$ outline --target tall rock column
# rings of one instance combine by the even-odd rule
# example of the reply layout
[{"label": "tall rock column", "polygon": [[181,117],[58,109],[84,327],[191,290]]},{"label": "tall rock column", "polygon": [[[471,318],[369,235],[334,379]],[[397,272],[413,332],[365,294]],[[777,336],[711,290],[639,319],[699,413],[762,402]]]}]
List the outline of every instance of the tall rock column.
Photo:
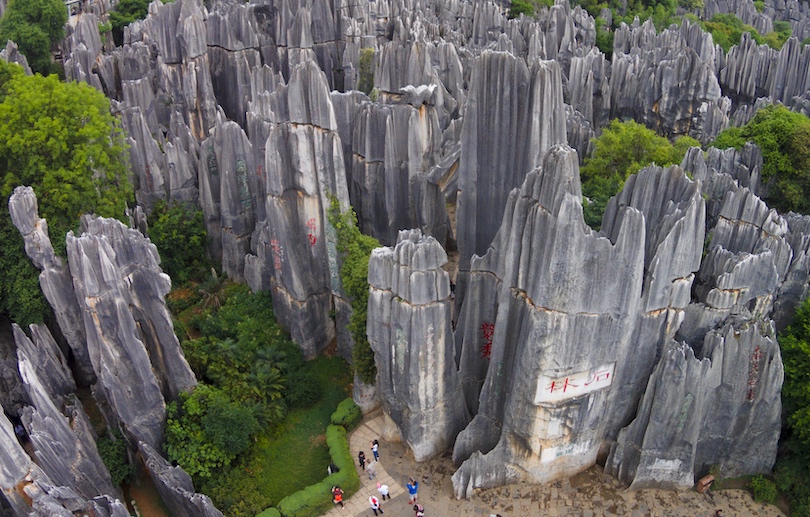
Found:
[{"label": "tall rock column", "polygon": [[428,460],[444,452],[469,420],[456,368],[450,321],[451,310],[449,276],[441,267],[447,262],[447,256],[441,245],[432,237],[423,237],[419,230],[400,231],[397,247],[375,249],[369,261],[370,294],[368,312],[369,341],[375,353],[378,375],[376,386],[382,398],[384,411],[398,427],[399,434],[411,449],[417,461]]},{"label": "tall rock column", "polygon": [[[674,333],[688,303],[694,271],[698,268],[706,213],[698,183],[690,181],[677,166],[666,170],[653,166],[628,179],[624,191],[607,207],[602,233],[591,232],[583,223],[577,157],[572,149],[560,146],[548,152],[540,169],[530,172],[520,190],[513,190],[504,213],[504,221],[486,256],[473,258],[468,292],[460,316],[460,366],[468,402],[482,381],[475,419],[457,438],[454,448],[454,461],[462,464],[452,479],[457,497],[468,497],[474,490],[525,479],[541,483],[571,475],[594,464],[598,454],[630,419],[662,347]],[[476,376],[486,369],[484,381]]]},{"label": "tall rock column", "polygon": [[485,51],[477,60],[473,68],[461,138],[462,152],[459,167],[457,229],[459,253],[458,305],[463,301],[466,283],[466,274],[470,269],[470,260],[473,255],[483,256],[492,242],[501,223],[501,218],[510,190],[520,186],[528,172],[539,165],[544,154],[554,145],[566,142],[566,116],[564,110],[560,67],[556,62],[535,61],[529,69],[524,60],[508,53]]},{"label": "tall rock column", "polygon": [[41,289],[52,308],[58,324],[74,356],[78,383],[89,385],[94,383],[96,379],[91,360],[88,352],[84,327],[82,320],[80,307],[75,303],[76,297],[73,284],[67,264],[54,252],[48,233],[47,221],[38,217],[38,208],[36,196],[32,187],[16,187],[8,202],[12,221],[23,237],[27,254],[34,264],[41,272],[39,277]]},{"label": "tall rock column", "polygon": [[272,289],[274,310],[280,323],[285,326],[307,357],[313,357],[326,347],[335,336],[335,326],[329,312],[337,305],[335,299],[342,297],[337,258],[336,235],[328,220],[327,212],[330,205],[330,196],[335,196],[344,211],[348,206],[348,195],[341,142],[337,132],[337,124],[325,77],[314,61],[307,61],[296,66],[286,87],[279,88],[271,97],[270,102],[276,123],[267,139],[265,157],[264,200],[264,219],[258,222],[253,247],[254,252],[245,258],[245,277],[253,290]]}]

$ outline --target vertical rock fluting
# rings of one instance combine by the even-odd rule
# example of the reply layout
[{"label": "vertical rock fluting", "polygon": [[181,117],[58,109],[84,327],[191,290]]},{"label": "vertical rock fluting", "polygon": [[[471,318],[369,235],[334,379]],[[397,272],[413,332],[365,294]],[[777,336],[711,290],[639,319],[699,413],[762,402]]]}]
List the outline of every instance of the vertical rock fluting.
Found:
[{"label": "vertical rock fluting", "polygon": [[220,121],[211,132],[211,136],[202,143],[199,171],[200,201],[204,214],[209,240],[209,249],[213,258],[221,263],[223,272],[234,281],[245,280],[245,255],[250,252],[250,240],[256,224],[256,206],[259,199],[257,192],[257,182],[261,180],[262,167],[256,165],[253,147],[243,129],[233,121]]},{"label": "vertical rock fluting", "polygon": [[456,435],[469,421],[456,368],[450,316],[451,310],[449,275],[441,268],[447,261],[447,256],[440,244],[431,236],[423,236],[419,230],[401,231],[395,248],[381,248],[374,251],[369,262],[370,294],[368,312],[369,341],[375,353],[375,361],[378,366],[377,390],[382,399],[385,413],[397,426],[397,434],[407,443],[417,461],[425,461],[443,453],[452,443]]},{"label": "vertical rock fluting", "polygon": [[292,72],[289,84],[271,95],[272,112],[276,122],[267,139],[262,192],[267,194],[259,202],[264,205],[265,218],[258,222],[253,253],[245,258],[245,277],[253,290],[272,289],[274,310],[280,323],[290,330],[292,337],[307,357],[313,357],[326,347],[335,336],[335,327],[329,311],[336,306],[333,297],[342,297],[337,261],[336,234],[326,218],[331,196],[335,196],[343,209],[349,205],[341,141],[337,133],[337,124],[324,75],[312,60],[299,64]]},{"label": "vertical rock fluting", "polygon": [[545,152],[553,146],[566,141],[566,118],[563,106],[560,67],[554,62],[535,62],[529,69],[523,60],[507,53],[486,51],[476,60],[470,81],[470,88],[461,137],[461,157],[459,166],[457,232],[459,252],[459,291],[457,303],[463,300],[467,273],[473,255],[483,255],[490,245],[501,223],[501,218],[510,190],[519,186],[528,172],[538,166]]},{"label": "vertical rock fluting", "polygon": [[88,340],[88,349],[103,395],[117,418],[134,438],[160,446],[165,416],[165,398],[174,398],[182,391],[192,387],[196,381],[183,355],[173,331],[170,317],[163,298],[170,288],[170,279],[160,270],[157,249],[139,232],[128,228],[116,220],[84,216],[82,223],[86,231],[79,238],[69,233],[67,239],[68,260]]},{"label": "vertical rock fluting", "polygon": [[82,384],[89,385],[94,383],[96,379],[87,346],[85,330],[82,320],[80,307],[76,303],[76,297],[72,280],[67,264],[54,252],[48,233],[47,221],[38,217],[38,208],[36,195],[31,187],[17,187],[9,200],[9,210],[13,224],[18,228],[25,242],[26,253],[41,273],[39,278],[42,291],[52,308],[60,329],[74,355],[76,379]]},{"label": "vertical rock fluting", "polygon": [[[52,481],[60,485],[70,487],[79,495],[88,499],[104,494],[120,496],[120,490],[113,485],[110,475],[96,448],[95,434],[81,405],[77,400],[52,400],[49,390],[43,383],[50,381],[50,376],[42,379],[35,373],[47,364],[34,365],[40,359],[25,352],[33,346],[18,326],[14,334],[18,344],[18,357],[20,373],[31,404],[23,409],[21,419],[31,443],[35,460]],[[64,405],[67,416],[58,409],[54,402]]]},{"label": "vertical rock fluting", "polygon": [[223,517],[223,513],[216,509],[208,496],[195,492],[190,476],[180,466],[173,466],[154,449],[144,442],[139,442],[138,447],[148,471],[162,499],[175,517]]},{"label": "vertical rock fluting", "polygon": [[741,321],[726,324],[722,329],[710,331],[705,338],[702,353],[698,355],[685,343],[673,344],[664,354],[650,380],[635,420],[620,433],[607,461],[606,471],[615,475],[633,488],[668,488],[684,490],[693,487],[696,474],[707,471],[712,465],[721,467],[724,477],[734,477],[770,471],[775,461],[781,414],[780,392],[784,375],[780,353],[771,321]]},{"label": "vertical rock fluting", "polygon": [[699,251],[683,243],[702,243],[705,212],[698,185],[688,180],[680,169],[650,168],[629,179],[624,193],[607,210],[603,226],[609,239],[593,233],[583,223],[576,153],[569,148],[553,148],[540,169],[529,174],[520,190],[512,192],[499,233],[487,255],[473,260],[468,295],[476,304],[465,303],[458,323],[462,338],[461,368],[467,392],[475,386],[475,374],[486,368],[476,416],[459,436],[454,447],[454,461],[463,463],[452,479],[457,497],[469,496],[475,490],[525,478],[542,482],[573,474],[593,464],[601,447],[632,417],[631,409],[640,397],[663,343],[674,333],[689,298],[692,275],[699,265]]}]

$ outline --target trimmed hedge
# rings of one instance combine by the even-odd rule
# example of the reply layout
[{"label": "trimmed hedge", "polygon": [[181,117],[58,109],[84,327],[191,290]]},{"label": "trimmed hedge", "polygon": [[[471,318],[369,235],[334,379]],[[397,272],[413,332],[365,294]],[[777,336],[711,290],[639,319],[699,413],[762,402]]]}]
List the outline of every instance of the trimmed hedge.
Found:
[{"label": "trimmed hedge", "polygon": [[338,425],[329,425],[326,431],[326,441],[332,462],[341,470],[328,476],[321,482],[305,488],[281,500],[278,505],[282,517],[316,517],[323,514],[333,506],[331,488],[338,484],[344,491],[344,497],[349,498],[360,489],[360,481],[354,466],[354,461],[348,444],[346,428]]},{"label": "trimmed hedge", "polygon": [[338,425],[343,427],[348,431],[350,431],[358,425],[362,419],[362,412],[360,407],[354,402],[352,398],[347,398],[340,403],[335,411],[331,416],[331,423],[334,425]]},{"label": "trimmed hedge", "polygon": [[272,507],[267,509],[266,509],[256,516],[259,517],[281,517],[281,515],[277,509]]}]

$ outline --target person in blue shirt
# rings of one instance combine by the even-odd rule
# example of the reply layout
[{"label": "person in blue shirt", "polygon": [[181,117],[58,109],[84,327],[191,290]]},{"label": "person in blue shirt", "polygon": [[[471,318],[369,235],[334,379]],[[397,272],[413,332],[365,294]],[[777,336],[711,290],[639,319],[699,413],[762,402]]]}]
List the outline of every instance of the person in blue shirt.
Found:
[{"label": "person in blue shirt", "polygon": [[411,505],[415,504],[417,500],[418,482],[413,479],[414,478],[409,478],[409,481],[406,486],[408,490],[409,496],[409,500]]}]

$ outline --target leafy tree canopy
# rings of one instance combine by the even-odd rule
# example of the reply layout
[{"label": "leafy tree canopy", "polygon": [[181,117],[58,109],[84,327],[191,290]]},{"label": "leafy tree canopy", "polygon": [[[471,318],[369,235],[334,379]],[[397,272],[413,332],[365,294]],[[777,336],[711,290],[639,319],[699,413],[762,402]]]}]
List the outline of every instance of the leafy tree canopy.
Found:
[{"label": "leafy tree canopy", "polygon": [[183,283],[194,277],[198,277],[211,266],[206,257],[206,251],[207,233],[204,224],[203,213],[195,204],[177,203],[168,204],[160,200],[155,206],[149,216],[149,236],[160,252],[162,269],[177,283]]},{"label": "leafy tree canopy", "polygon": [[730,128],[719,134],[713,145],[719,148],[735,147],[739,149],[748,141],[756,143],[762,151],[763,161],[762,182],[767,186],[764,198],[768,204],[782,212],[794,211],[806,214],[810,212],[810,119],[802,114],[793,112],[782,106],[770,106],[759,110],[750,122],[741,128]]},{"label": "leafy tree canopy", "polygon": [[663,167],[680,162],[690,146],[700,147],[700,142],[690,137],[681,136],[676,139],[674,145],[665,138],[658,135],[641,124],[632,121],[624,122],[613,120],[610,125],[603,130],[602,135],[594,140],[595,146],[592,156],[586,159],[580,171],[582,182],[583,194],[588,200],[584,207],[585,221],[593,228],[598,229],[608,200],[619,191],[627,178],[649,164],[655,163]]},{"label": "leafy tree canopy", "polygon": [[19,66],[0,61],[0,96],[4,95],[0,108],[0,240],[0,268],[5,274],[0,277],[0,311],[6,312],[21,325],[42,321],[48,307],[38,287],[38,273],[25,255],[22,238],[10,221],[7,202],[14,188],[21,185],[31,185],[38,196],[40,215],[47,219],[52,242],[58,253],[64,253],[64,234],[77,226],[81,214],[92,213],[108,217],[123,217],[127,203],[132,199],[132,191],[126,173],[126,155],[120,128],[110,113],[108,98],[86,84],[60,82],[56,76],[26,76],[19,72]]},{"label": "leafy tree canopy", "polygon": [[55,71],[54,65],[51,61],[50,54],[51,47],[64,38],[64,27],[68,17],[66,8],[63,0],[10,0],[3,16],[0,20],[0,40],[4,45],[7,40],[13,40],[27,59],[33,71],[45,74],[51,73]]},{"label": "leafy tree canopy", "polygon": [[215,470],[229,464],[250,446],[252,436],[261,429],[261,409],[256,405],[234,402],[221,390],[200,382],[191,393],[182,393],[179,402],[172,402],[167,408],[166,440],[164,446],[170,460],[182,466],[195,480],[198,485],[200,480],[211,477]]}]

